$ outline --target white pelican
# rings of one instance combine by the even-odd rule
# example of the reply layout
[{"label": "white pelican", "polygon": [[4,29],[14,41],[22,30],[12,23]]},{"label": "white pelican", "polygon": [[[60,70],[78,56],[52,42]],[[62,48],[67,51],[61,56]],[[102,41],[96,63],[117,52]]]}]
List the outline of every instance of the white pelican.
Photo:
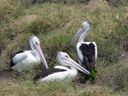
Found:
[{"label": "white pelican", "polygon": [[[71,44],[70,42],[70,46],[79,36],[79,40],[76,46],[76,47],[78,58],[79,63],[84,67],[90,72],[96,72],[95,67],[95,62],[97,58],[97,46],[95,42],[84,42],[84,39],[88,33],[89,33],[91,28],[91,24],[87,21],[86,21],[84,22],[83,22],[80,28],[73,38],[72,39]],[[89,76],[85,75],[85,79],[88,80],[89,78]],[[93,78],[92,78],[93,80],[95,79]]]},{"label": "white pelican", "polygon": [[[90,75],[90,72],[88,71],[80,65],[77,63],[72,59],[70,57],[67,53],[60,51],[59,53],[58,51],[57,58],[58,63],[59,63],[63,66],[56,66],[53,68],[46,69],[41,72],[34,77],[34,82],[38,80],[39,79],[41,79],[41,81],[46,82],[57,80],[61,81],[66,79],[71,80],[73,80],[77,75],[77,69],[82,72],[88,75]],[[69,66],[71,68],[63,67],[65,66]]]},{"label": "white pelican", "polygon": [[41,64],[41,62],[43,63],[46,69],[48,69],[48,66],[42,51],[40,47],[40,42],[39,40],[36,36],[32,35],[34,36],[30,37],[29,42],[32,50],[28,50],[17,52],[13,57],[10,64],[11,68],[12,69],[17,71],[20,72],[24,70],[26,70],[35,66]]}]

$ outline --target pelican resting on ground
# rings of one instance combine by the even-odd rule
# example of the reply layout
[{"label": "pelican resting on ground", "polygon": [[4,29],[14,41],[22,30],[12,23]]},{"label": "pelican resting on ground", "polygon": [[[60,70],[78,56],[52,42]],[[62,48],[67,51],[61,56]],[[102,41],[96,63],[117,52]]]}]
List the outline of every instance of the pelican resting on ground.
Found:
[{"label": "pelican resting on ground", "polygon": [[[76,46],[77,53],[78,57],[78,62],[91,73],[96,72],[95,67],[95,62],[97,58],[97,46],[95,42],[84,42],[84,39],[88,33],[89,33],[91,28],[91,24],[87,21],[83,22],[80,28],[73,38],[72,39],[71,43],[70,41],[70,46],[79,36],[79,40]],[[82,82],[86,82],[89,78],[89,75],[85,75],[85,80],[80,81]],[[92,81],[94,81],[94,77],[93,76]]]},{"label": "pelican resting on ground", "polygon": [[[58,63],[59,63],[63,66],[56,66],[53,68],[46,69],[41,72],[34,77],[34,82],[35,82],[39,79],[41,79],[41,81],[46,82],[57,80],[61,81],[66,79],[71,80],[72,80],[76,77],[78,72],[76,71],[78,70],[84,73],[85,74],[90,75],[90,72],[88,71],[80,65],[77,63],[72,59],[71,58],[67,53],[61,51],[57,53],[57,59]],[[69,66],[70,68],[65,67],[65,66]]]},{"label": "pelican resting on ground", "polygon": [[20,72],[24,70],[26,70],[34,67],[35,66],[39,65],[40,63],[41,65],[41,61],[43,63],[46,69],[48,69],[48,66],[42,51],[40,47],[40,42],[39,40],[36,36],[32,35],[34,36],[30,37],[29,42],[32,50],[25,50],[17,52],[13,57],[10,64],[11,68],[12,69],[17,71]]}]

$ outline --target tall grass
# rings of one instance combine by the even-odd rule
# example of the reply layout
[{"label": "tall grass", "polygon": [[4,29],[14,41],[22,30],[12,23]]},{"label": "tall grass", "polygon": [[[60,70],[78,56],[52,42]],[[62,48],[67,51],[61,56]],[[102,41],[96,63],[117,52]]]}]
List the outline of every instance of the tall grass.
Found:
[{"label": "tall grass", "polygon": [[0,25],[4,25],[3,24],[8,22],[16,18],[18,18],[18,16],[22,14],[22,6],[19,1],[15,0],[1,0],[0,3],[1,7],[0,5],[0,14],[1,12],[0,17],[0,22],[1,20]]}]

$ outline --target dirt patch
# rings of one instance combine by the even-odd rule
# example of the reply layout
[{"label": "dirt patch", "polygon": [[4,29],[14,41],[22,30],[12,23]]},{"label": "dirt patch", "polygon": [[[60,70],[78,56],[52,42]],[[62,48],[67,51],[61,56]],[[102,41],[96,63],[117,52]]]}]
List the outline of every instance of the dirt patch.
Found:
[{"label": "dirt patch", "polygon": [[3,71],[11,69],[10,68],[10,64],[9,63],[10,61],[9,56],[8,56],[6,51],[2,51],[2,53],[0,57],[0,72]]},{"label": "dirt patch", "polygon": [[11,79],[11,75],[10,72],[4,71],[5,72],[0,72],[0,80]]}]

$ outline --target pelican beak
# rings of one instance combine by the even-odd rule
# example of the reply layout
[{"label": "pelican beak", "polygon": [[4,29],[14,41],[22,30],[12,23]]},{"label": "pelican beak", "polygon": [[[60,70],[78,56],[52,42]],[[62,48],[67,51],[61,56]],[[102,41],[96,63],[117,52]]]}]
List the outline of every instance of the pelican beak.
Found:
[{"label": "pelican beak", "polygon": [[46,69],[48,69],[48,65],[45,58],[43,54],[43,50],[42,52],[40,45],[35,45],[37,51],[40,57],[42,62],[44,65]]},{"label": "pelican beak", "polygon": [[73,44],[73,43],[81,34],[82,33],[84,32],[84,28],[81,27],[76,34],[75,34],[70,43],[69,46]]},{"label": "pelican beak", "polygon": [[90,75],[90,72],[83,67],[72,59],[70,58],[66,59],[70,62],[69,64],[73,67],[84,73],[88,75]]}]

